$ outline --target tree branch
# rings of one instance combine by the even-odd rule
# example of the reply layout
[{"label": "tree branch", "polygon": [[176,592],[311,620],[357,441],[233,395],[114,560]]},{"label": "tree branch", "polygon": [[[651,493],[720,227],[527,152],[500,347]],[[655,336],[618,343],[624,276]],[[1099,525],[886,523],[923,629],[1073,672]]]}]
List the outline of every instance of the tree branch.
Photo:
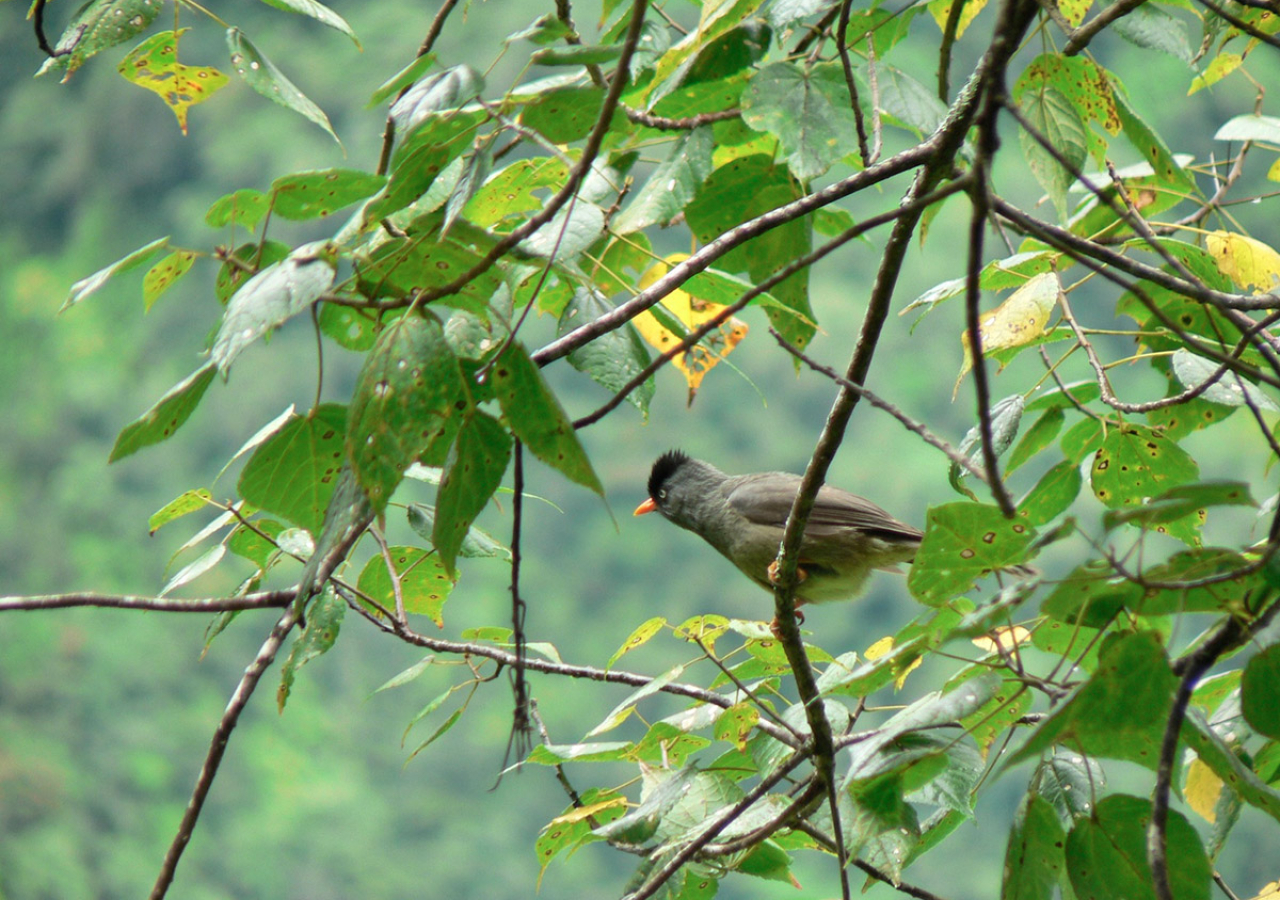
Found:
[{"label": "tree branch", "polygon": [[199,599],[177,599],[160,597],[82,593],[30,596],[16,596],[0,597],[0,612],[16,610],[44,610],[77,607],[89,607],[177,612],[219,612],[284,607],[294,600],[296,590],[259,591],[239,597]]},{"label": "tree branch", "polygon": [[162,900],[171,884],[178,864],[192,834],[238,719],[262,676],[273,660],[288,633],[299,621],[301,614],[297,607],[291,606],[277,622],[253,661],[246,669],[215,731],[203,765],[176,834],[166,855],[150,895],[150,900]]}]

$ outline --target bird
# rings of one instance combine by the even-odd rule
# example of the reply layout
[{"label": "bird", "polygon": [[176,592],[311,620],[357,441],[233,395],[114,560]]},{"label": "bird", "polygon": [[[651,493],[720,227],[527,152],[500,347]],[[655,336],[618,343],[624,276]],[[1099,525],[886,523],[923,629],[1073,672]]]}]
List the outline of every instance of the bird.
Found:
[{"label": "bird", "polygon": [[[647,486],[649,496],[633,512],[638,516],[656,511],[669,521],[700,536],[754,582],[767,590],[773,590],[777,556],[786,522],[802,479],[797,475],[778,471],[731,476],[708,463],[674,449],[659,456],[652,467]],[[796,605],[853,599],[862,593],[873,570],[899,571],[895,566],[913,559],[924,535],[919,529],[899,521],[871,501],[826,484],[819,489],[800,544],[797,577]]]}]

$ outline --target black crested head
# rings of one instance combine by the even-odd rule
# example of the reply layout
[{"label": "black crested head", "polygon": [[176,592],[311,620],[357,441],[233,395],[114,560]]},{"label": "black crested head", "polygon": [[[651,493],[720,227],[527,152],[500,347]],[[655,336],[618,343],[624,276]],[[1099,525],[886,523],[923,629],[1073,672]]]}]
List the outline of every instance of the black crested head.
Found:
[{"label": "black crested head", "polygon": [[677,450],[672,450],[660,455],[653,465],[648,482],[648,492],[650,497],[657,502],[660,490],[679,469],[692,459],[684,452]]}]

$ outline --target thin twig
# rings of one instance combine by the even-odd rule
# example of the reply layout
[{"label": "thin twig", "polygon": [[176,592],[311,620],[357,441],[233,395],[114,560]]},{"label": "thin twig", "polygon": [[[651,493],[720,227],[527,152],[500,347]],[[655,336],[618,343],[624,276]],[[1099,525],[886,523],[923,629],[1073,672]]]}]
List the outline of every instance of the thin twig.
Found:
[{"label": "thin twig", "polygon": [[162,900],[171,884],[178,864],[191,837],[231,736],[241,714],[263,674],[271,663],[287,635],[299,621],[301,614],[297,606],[290,606],[280,618],[259,650],[251,664],[247,667],[214,732],[206,758],[197,779],[193,792],[165,858],[150,895],[150,900]]},{"label": "thin twig", "polygon": [[740,117],[742,111],[738,108],[703,113],[689,117],[675,118],[660,116],[638,110],[623,104],[621,108],[629,121],[651,128],[663,130],[691,130],[698,127]]},{"label": "thin twig", "polygon": [[1086,48],[1095,36],[1104,30],[1115,21],[1131,13],[1138,7],[1144,4],[1148,0],[1117,0],[1117,2],[1103,8],[1093,19],[1068,33],[1069,39],[1062,51],[1062,55],[1067,56],[1076,55]]},{"label": "thin twig", "polygon": [[846,35],[849,25],[852,0],[841,0],[836,36],[836,45],[840,59],[854,117],[860,155],[864,168],[872,162],[871,151],[869,145],[858,92],[851,61],[846,42]]},{"label": "thin twig", "polygon": [[926,443],[942,452],[951,462],[967,471],[975,477],[985,482],[987,474],[967,456],[946,441],[932,433],[924,424],[909,417],[897,407],[863,386],[855,384],[842,376],[833,369],[817,362],[782,337],[776,330],[771,328],[770,333],[783,348],[814,371],[827,377],[836,383],[858,394],[871,405],[889,414],[900,422],[906,429],[922,438]]},{"label": "thin twig", "polygon": [[[420,58],[431,51],[448,17],[457,4],[458,0],[444,0],[441,7],[433,18],[426,35],[414,58]],[[392,149],[395,143],[396,125],[393,117],[388,115],[384,128],[384,133],[376,173],[382,175],[387,173],[390,163]],[[397,94],[397,99],[402,98],[412,85],[407,85]]]},{"label": "thin twig", "polygon": [[221,612],[283,607],[293,601],[295,590],[274,590],[253,593],[238,597],[198,599],[177,599],[161,597],[86,593],[0,597],[0,612],[23,610],[30,611],[82,607],[162,611],[160,612]]}]

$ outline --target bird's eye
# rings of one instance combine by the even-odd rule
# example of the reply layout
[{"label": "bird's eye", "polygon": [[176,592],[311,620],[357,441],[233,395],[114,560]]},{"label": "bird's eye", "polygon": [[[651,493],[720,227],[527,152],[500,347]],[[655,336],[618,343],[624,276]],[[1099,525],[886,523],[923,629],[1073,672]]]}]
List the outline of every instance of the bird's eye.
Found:
[{"label": "bird's eye", "polygon": [[657,493],[657,499],[660,501],[667,499],[667,493],[668,493],[666,489],[660,489]]}]

